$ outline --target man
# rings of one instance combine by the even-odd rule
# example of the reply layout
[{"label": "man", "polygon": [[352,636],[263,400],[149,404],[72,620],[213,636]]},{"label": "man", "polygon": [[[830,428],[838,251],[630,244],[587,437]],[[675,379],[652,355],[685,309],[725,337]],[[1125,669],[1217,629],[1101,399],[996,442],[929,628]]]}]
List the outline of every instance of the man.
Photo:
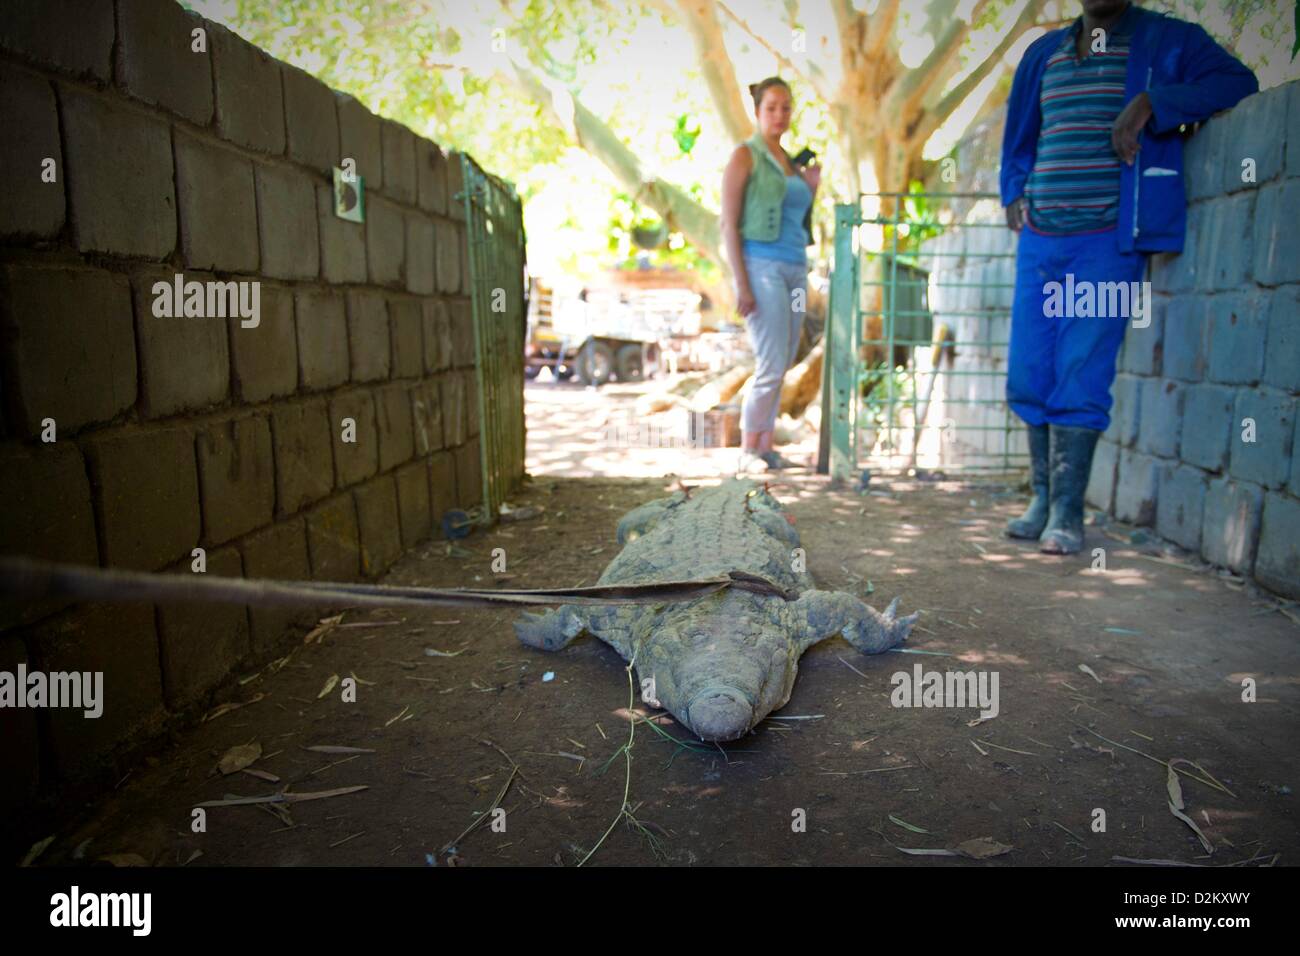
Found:
[{"label": "man", "polygon": [[1001,195],[1009,228],[1019,234],[1006,392],[1009,405],[1028,426],[1034,496],[1024,515],[1006,526],[1010,537],[1038,539],[1043,553],[1077,553],[1083,546],[1083,499],[1097,438],[1108,426],[1116,358],[1132,308],[1108,316],[1062,301],[1061,292],[1090,288],[1094,296],[1100,283],[1124,283],[1124,289],[1140,288],[1148,253],[1182,251],[1186,218],[1181,134],[1186,127],[1230,107],[1259,88],[1255,76],[1196,25],[1143,9],[1125,0],[1082,0],[1083,16],[1068,27],[1052,31],[1030,45],[1016,71],[1008,107],[1002,154]]}]

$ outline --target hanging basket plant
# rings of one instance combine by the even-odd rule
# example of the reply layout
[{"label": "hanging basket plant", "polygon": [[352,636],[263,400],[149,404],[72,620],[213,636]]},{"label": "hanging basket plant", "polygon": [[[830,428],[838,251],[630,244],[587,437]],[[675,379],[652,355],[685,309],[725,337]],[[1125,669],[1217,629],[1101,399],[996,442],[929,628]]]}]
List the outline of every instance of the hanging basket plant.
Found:
[{"label": "hanging basket plant", "polygon": [[659,248],[665,244],[668,238],[668,230],[666,224],[661,220],[653,224],[639,223],[633,227],[631,233],[634,244],[638,247],[645,250],[651,250]]}]

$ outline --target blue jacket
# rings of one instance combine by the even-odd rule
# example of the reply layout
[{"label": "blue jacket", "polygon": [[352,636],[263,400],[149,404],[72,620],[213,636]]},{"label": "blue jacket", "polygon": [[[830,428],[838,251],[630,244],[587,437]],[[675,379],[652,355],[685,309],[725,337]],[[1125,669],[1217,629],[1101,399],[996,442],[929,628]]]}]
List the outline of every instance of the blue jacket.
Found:
[{"label": "blue jacket", "polygon": [[[1118,235],[1121,252],[1182,251],[1186,224],[1182,128],[1230,107],[1259,89],[1255,74],[1218,45],[1201,26],[1134,6],[1134,27],[1130,42],[1124,103],[1147,91],[1154,113],[1139,136],[1140,149],[1134,165],[1122,164]],[[1070,26],[1051,31],[1028,47],[1016,71],[1008,104],[1002,151],[1000,185],[1003,206],[1021,197],[1035,160],[1041,120],[1039,96],[1047,59],[1057,50]]]}]

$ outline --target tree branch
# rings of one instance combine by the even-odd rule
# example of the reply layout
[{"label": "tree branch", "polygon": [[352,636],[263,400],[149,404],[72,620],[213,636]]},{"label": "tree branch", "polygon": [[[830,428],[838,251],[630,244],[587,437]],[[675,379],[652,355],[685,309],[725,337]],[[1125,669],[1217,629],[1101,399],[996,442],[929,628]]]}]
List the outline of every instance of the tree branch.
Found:
[{"label": "tree branch", "polygon": [[885,48],[893,33],[899,10],[899,0],[881,0],[875,13],[871,14],[867,21],[867,30],[865,40],[865,52],[869,61],[877,60],[884,54]]},{"label": "tree branch", "polygon": [[[838,79],[834,78],[823,69],[817,56],[808,56],[805,48],[805,68],[807,79],[818,97],[829,104],[829,97],[838,85]],[[783,0],[787,23],[793,30],[795,23],[804,23],[798,0]],[[819,39],[821,49],[825,50],[826,44],[832,37],[824,30],[819,29],[816,34],[806,36],[805,40]]]},{"label": "tree branch", "polygon": [[694,42],[697,59],[716,110],[731,141],[737,143],[747,140],[753,133],[754,127],[736,79],[735,69],[727,53],[721,28],[716,15],[714,0],[677,0],[684,23]]},{"label": "tree branch", "polygon": [[1005,69],[1003,58],[1008,49],[1015,44],[1028,29],[1032,28],[1046,0],[1028,0],[1016,21],[1009,27],[993,50],[960,82],[934,105],[926,107],[923,115],[915,130],[908,135],[909,145],[916,149],[922,149],[930,136],[956,109],[992,71]]},{"label": "tree branch", "polygon": [[829,91],[825,86],[821,75],[815,64],[811,64],[811,72],[806,74],[795,63],[782,53],[750,26],[748,22],[733,11],[721,0],[716,0],[716,6],[720,9],[743,31],[771,54],[783,66],[809,87],[820,98],[826,102],[830,101]]},{"label": "tree branch", "polygon": [[[730,268],[721,249],[719,217],[680,188],[646,173],[635,155],[604,122],[582,105],[562,80],[550,75],[538,63],[536,72],[529,69],[508,52],[501,58],[509,67],[492,73],[520,88],[544,110],[577,144],[600,161],[637,200],[654,209],[664,220],[671,231],[680,232],[703,255],[721,267],[725,275],[730,275]],[[545,53],[536,37],[528,37],[524,43],[524,54],[530,57]],[[482,76],[482,64],[469,59],[469,70]]]},{"label": "tree branch", "polygon": [[1035,22],[1046,0],[1029,0],[1015,22],[1007,29],[1002,38],[986,58],[949,92],[933,105],[926,103],[927,111],[936,113],[942,122],[960,103],[988,74],[995,67],[1001,65],[1006,53]]},{"label": "tree branch", "polygon": [[976,111],[966,129],[973,129],[988,119],[990,115],[1006,103],[1009,97],[1009,83],[1001,86],[995,85],[990,93]]},{"label": "tree branch", "polygon": [[852,0],[830,0],[830,7],[838,30],[842,35],[848,30],[856,28],[861,14],[853,8]]},{"label": "tree branch", "polygon": [[381,38],[386,31],[403,27],[435,12],[431,0],[419,0],[409,5],[416,8],[412,10],[407,10],[399,16],[393,17],[366,28],[366,32],[374,38]]},{"label": "tree branch", "polygon": [[585,150],[601,161],[637,200],[651,207],[664,219],[670,230],[682,233],[698,251],[729,273],[729,269],[721,250],[718,216],[691,197],[681,188],[646,173],[636,156],[611,129],[579,102],[566,87],[552,78],[537,74],[507,56],[514,80],[533,99]]},{"label": "tree branch", "polygon": [[852,0],[830,0],[830,5],[840,42],[840,50],[844,77],[851,77],[858,73],[861,59],[864,52],[863,36],[865,32],[864,15],[853,8]]},{"label": "tree branch", "polygon": [[921,99],[936,84],[942,86],[952,73],[948,69],[955,61],[965,40],[968,36],[973,22],[977,20],[991,0],[978,0],[971,13],[970,21],[953,19],[936,41],[934,47],[921,64],[914,69],[908,71],[902,81],[896,84],[887,96],[883,112],[905,119],[915,112]]}]

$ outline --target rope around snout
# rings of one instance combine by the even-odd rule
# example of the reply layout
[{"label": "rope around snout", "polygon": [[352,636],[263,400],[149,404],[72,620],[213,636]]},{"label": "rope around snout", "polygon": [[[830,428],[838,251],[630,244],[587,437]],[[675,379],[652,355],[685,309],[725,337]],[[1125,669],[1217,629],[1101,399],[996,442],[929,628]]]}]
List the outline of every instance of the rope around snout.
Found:
[{"label": "rope around snout", "polygon": [[80,601],[174,603],[202,602],[267,607],[336,605],[380,607],[407,607],[430,606],[482,608],[563,605],[656,604],[690,601],[730,587],[791,601],[799,596],[758,575],[740,571],[700,580],[527,590],[409,587],[328,582],[251,580],[196,573],[166,573],[131,571],[54,563],[26,557],[0,556],[0,596],[33,600],[56,597]]}]

